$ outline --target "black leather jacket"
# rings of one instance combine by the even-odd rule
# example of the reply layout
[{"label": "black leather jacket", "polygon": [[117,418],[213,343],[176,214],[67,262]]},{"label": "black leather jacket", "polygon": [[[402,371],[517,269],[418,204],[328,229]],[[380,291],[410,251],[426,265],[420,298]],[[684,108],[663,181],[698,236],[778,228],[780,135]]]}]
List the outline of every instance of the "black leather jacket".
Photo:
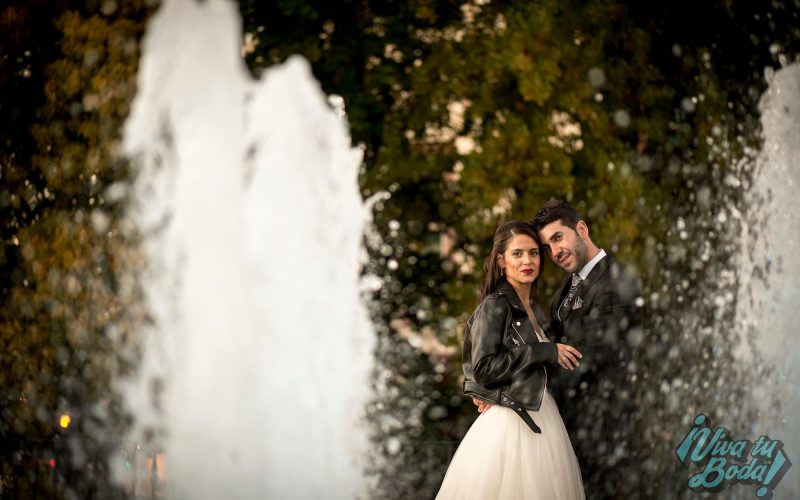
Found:
[{"label": "black leather jacket", "polygon": [[508,281],[503,281],[501,285],[481,302],[467,322],[463,351],[464,392],[473,397],[497,404],[502,404],[501,395],[507,395],[523,405],[528,410],[539,411],[547,382],[547,370],[544,364],[557,362],[557,350],[554,343],[539,341],[520,299]]}]

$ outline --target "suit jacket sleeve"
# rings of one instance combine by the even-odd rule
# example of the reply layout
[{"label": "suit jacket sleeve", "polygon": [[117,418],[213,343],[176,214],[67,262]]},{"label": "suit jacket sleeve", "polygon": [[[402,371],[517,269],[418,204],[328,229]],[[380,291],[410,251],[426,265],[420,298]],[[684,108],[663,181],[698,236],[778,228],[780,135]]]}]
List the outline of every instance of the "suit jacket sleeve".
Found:
[{"label": "suit jacket sleeve", "polygon": [[640,295],[638,284],[633,276],[617,267],[613,266],[592,302],[589,310],[581,318],[579,322],[573,321],[568,322],[564,335],[569,339],[580,339],[576,345],[589,363],[599,370],[611,365],[616,365],[628,358],[627,335],[630,330],[641,327],[642,320],[640,307],[636,305],[636,300]]},{"label": "suit jacket sleeve", "polygon": [[489,297],[476,311],[470,331],[472,339],[472,347],[471,358],[474,362],[474,374],[476,382],[485,385],[509,381],[513,374],[533,364],[555,361],[557,357],[557,351],[553,342],[524,344],[511,349],[506,349],[503,345],[503,340],[506,330],[507,318],[511,313],[506,299],[501,297]]}]

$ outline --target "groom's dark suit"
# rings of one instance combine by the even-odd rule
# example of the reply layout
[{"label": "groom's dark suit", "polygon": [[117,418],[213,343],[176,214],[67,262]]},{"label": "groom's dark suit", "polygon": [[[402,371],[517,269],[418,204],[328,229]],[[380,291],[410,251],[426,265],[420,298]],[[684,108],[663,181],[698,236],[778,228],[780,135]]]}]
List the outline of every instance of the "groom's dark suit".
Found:
[{"label": "groom's dark suit", "polygon": [[632,346],[641,343],[642,307],[641,294],[635,277],[615,263],[611,255],[605,255],[577,287],[568,309],[562,307],[560,318],[558,311],[569,291],[572,275],[568,275],[551,302],[549,334],[555,341],[575,346],[582,354],[581,366],[572,372],[562,370],[552,380],[551,386],[581,467],[587,498],[634,498],[637,494],[629,488],[626,476],[635,473],[628,467],[633,449],[632,443],[636,438],[634,427],[635,408],[629,367]]}]

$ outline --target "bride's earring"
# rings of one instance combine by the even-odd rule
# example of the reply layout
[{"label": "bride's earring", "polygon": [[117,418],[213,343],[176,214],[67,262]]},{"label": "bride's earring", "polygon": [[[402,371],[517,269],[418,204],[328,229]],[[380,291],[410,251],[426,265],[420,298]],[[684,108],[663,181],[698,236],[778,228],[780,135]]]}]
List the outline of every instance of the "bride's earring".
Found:
[{"label": "bride's earring", "polygon": [[500,270],[500,276],[503,277],[505,273],[504,268],[501,267]]}]

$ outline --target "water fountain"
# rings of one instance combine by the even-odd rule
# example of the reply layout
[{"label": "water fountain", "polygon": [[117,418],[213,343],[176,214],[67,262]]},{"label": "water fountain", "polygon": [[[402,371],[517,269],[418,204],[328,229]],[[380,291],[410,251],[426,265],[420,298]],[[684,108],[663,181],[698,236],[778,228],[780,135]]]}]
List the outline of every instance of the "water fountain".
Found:
[{"label": "water fountain", "polygon": [[304,59],[293,58],[253,82],[240,56],[241,21],[233,3],[220,0],[166,0],[150,23],[144,42],[138,93],[126,125],[124,149],[139,165],[134,213],[142,233],[150,270],[145,278],[146,300],[155,320],[148,333],[139,375],[126,389],[130,409],[136,414],[134,439],[149,430],[158,431],[167,457],[169,495],[178,498],[352,498],[365,490],[362,458],[367,439],[357,430],[366,398],[374,339],[360,297],[359,275],[364,256],[361,238],[368,214],[356,184],[361,152],[351,147],[344,120],[327,102]]},{"label": "water fountain", "polygon": [[[800,303],[800,264],[796,252],[800,239],[800,214],[797,209],[797,190],[800,186],[800,171],[796,162],[800,147],[800,65],[793,64],[769,75],[769,88],[762,97],[760,105],[764,142],[756,167],[748,200],[752,213],[742,235],[741,274],[738,297],[737,322],[749,331],[764,360],[775,367],[770,379],[754,382],[760,393],[754,396],[753,403],[760,406],[761,420],[753,425],[753,434],[764,433],[784,442],[784,448],[793,463],[800,463],[800,427],[794,417],[800,410],[800,385],[797,368],[800,363],[800,347],[796,341],[797,326],[794,314]],[[781,498],[797,498],[800,493],[800,473],[790,471],[775,492]]]}]

